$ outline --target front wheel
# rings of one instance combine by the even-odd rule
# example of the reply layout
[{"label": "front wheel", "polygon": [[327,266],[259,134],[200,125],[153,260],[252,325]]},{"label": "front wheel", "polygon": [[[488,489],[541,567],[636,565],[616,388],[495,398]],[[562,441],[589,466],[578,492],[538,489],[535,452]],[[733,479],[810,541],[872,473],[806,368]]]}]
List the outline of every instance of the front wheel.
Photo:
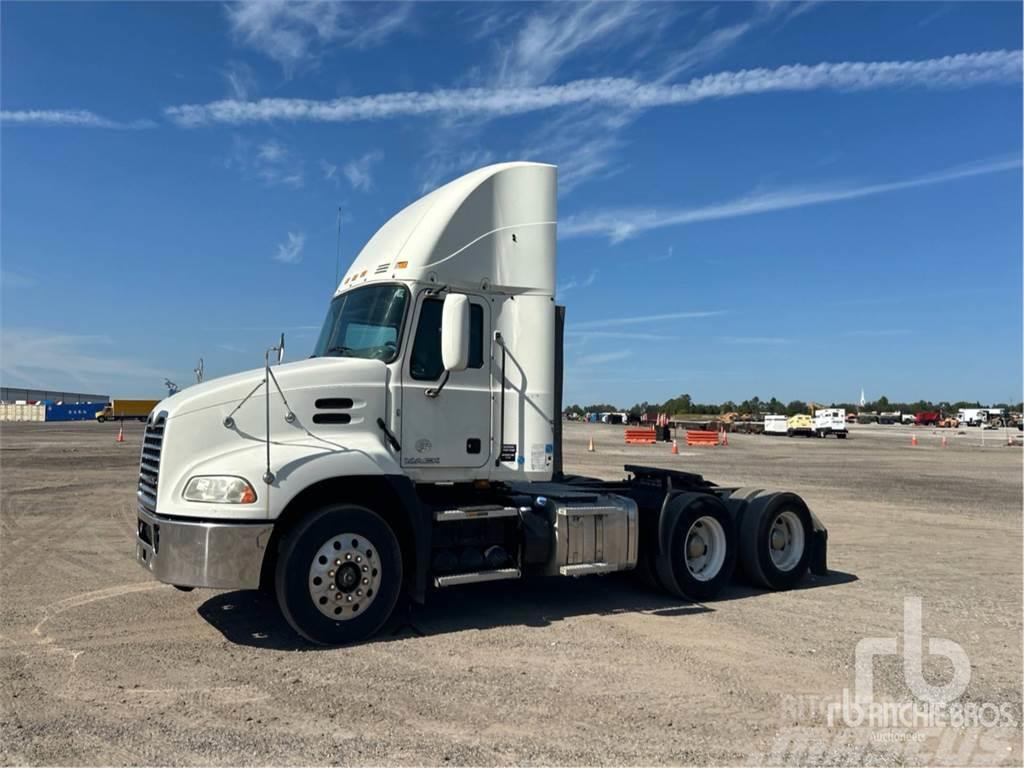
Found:
[{"label": "front wheel", "polygon": [[361,641],[375,634],[390,617],[398,598],[402,582],[402,558],[397,538],[388,524],[373,511],[357,505],[335,504],[318,509],[286,536],[281,545],[275,575],[275,591],[282,614],[295,631],[312,642],[325,645],[339,645]]}]

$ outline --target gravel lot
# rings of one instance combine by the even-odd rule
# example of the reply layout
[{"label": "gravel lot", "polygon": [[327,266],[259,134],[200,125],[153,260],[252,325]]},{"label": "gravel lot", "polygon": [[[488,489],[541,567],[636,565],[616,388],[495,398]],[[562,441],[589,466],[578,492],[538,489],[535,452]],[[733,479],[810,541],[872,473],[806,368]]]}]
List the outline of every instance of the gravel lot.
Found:
[{"label": "gravel lot", "polygon": [[[1022,452],[992,433],[951,434],[949,447],[940,447],[940,431],[900,427],[856,426],[848,441],[734,435],[726,448],[625,447],[621,427],[566,425],[566,470],[615,479],[626,462],[696,470],[718,483],[786,488],[801,493],[830,529],[830,576],[788,593],[762,593],[737,585],[711,604],[690,604],[645,591],[627,576],[463,587],[436,594],[394,634],[358,647],[325,650],[307,647],[287,628],[272,602],[256,592],[180,592],[152,581],[134,562],[134,493],[142,425],[126,426],[126,443],[115,443],[116,424],[5,424],[0,432],[2,511],[0,515],[0,669],[0,761],[4,764],[803,764],[809,762],[891,764],[1021,764],[1022,598]],[[854,650],[859,639],[901,635],[906,596],[922,598],[924,637],[958,642],[970,658],[971,680],[961,703],[1008,705],[1009,727],[887,729],[828,724],[820,706],[854,687]],[[914,702],[897,656],[875,661],[875,697]],[[951,664],[928,655],[924,676],[938,685],[951,678]]]}]

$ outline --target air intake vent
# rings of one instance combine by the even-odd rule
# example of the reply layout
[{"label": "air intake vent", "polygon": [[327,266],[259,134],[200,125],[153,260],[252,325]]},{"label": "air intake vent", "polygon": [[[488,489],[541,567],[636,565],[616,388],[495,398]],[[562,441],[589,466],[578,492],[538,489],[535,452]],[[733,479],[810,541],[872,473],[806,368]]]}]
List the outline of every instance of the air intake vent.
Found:
[{"label": "air intake vent", "polygon": [[316,413],[312,418],[314,423],[319,424],[348,424],[351,420],[351,415],[347,413]]},{"label": "air intake vent", "polygon": [[374,274],[381,274],[387,272],[390,266],[389,262],[380,265],[375,269]]},{"label": "air intake vent", "polygon": [[353,407],[353,400],[350,398],[323,398],[315,400],[315,407],[319,409],[349,409]]}]

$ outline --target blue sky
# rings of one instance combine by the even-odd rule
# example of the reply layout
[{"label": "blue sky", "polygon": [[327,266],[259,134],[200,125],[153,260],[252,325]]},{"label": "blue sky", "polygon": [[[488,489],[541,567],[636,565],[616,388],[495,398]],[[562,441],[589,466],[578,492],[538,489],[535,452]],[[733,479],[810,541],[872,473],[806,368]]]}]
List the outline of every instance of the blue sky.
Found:
[{"label": "blue sky", "polygon": [[878,397],[997,401],[1022,397],[1021,5],[1015,3],[433,4],[3,3],[0,199],[3,338],[0,377],[5,385],[109,391],[114,396],[160,396],[165,375],[185,385],[199,356],[209,377],[256,366],[279,330],[286,331],[289,359],[308,355],[334,285],[337,210],[343,209],[342,269],[381,223],[420,194],[476,166],[511,159],[535,159],[560,165],[559,299],[568,305],[566,402],[655,402],[687,391],[699,401],[769,397],[823,401]]}]

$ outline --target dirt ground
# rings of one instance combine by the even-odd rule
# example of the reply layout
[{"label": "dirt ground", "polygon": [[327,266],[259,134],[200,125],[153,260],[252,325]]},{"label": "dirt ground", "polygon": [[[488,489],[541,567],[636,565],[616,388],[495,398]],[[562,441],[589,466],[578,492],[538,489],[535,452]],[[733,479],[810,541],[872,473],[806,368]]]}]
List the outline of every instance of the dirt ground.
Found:
[{"label": "dirt ground", "polygon": [[[125,444],[115,443],[116,424],[5,424],[0,432],[2,511],[0,515],[0,762],[7,764],[617,764],[1021,764],[1022,602],[1022,453],[991,432],[955,435],[941,448],[939,431],[899,427],[857,426],[848,441],[735,435],[726,448],[625,447],[621,427],[566,425],[566,471],[616,478],[628,462],[698,471],[718,483],[783,488],[801,493],[830,529],[829,575],[787,593],[764,593],[736,584],[714,603],[692,604],[642,590],[628,575],[470,586],[433,594],[396,633],[357,647],[324,650],[307,646],[292,633],[269,600],[257,592],[181,592],[153,581],[134,562],[134,496],[142,425],[127,426]],[[824,707],[854,688],[855,647],[864,638],[903,638],[905,598],[917,596],[923,605],[924,676],[937,686],[952,678],[952,663],[928,652],[928,639],[945,638],[959,644],[970,660],[970,683],[951,711],[983,713],[980,723],[889,728],[828,721]],[[873,665],[875,700],[915,702],[901,656],[883,655]]]}]

